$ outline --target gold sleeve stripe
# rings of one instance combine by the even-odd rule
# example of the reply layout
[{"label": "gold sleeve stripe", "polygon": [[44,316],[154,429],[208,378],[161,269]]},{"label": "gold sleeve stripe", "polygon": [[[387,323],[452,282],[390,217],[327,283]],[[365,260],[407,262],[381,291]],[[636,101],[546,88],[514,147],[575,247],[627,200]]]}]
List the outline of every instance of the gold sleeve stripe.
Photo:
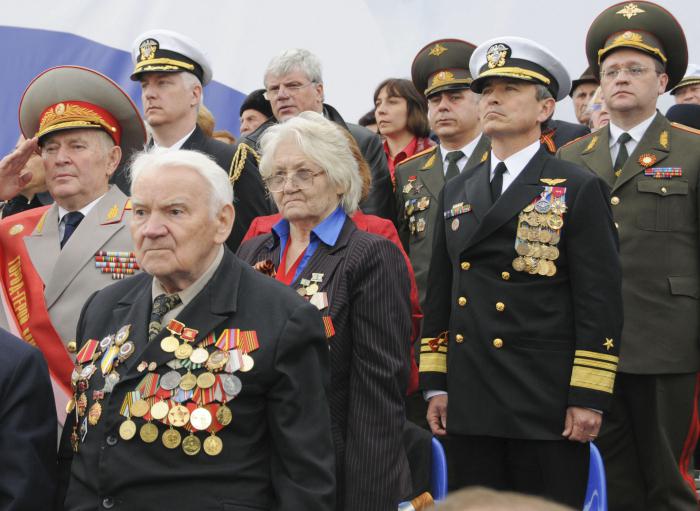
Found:
[{"label": "gold sleeve stripe", "polygon": [[421,345],[424,346],[428,345],[428,343],[434,339],[436,338],[421,338]]},{"label": "gold sleeve stripe", "polygon": [[580,365],[590,367],[595,367],[608,370],[613,372],[617,372],[617,365],[609,363],[592,360],[580,358],[574,358],[574,365]]},{"label": "gold sleeve stripe", "polygon": [[612,393],[614,385],[615,374],[605,370],[596,369],[578,366],[574,366],[572,371],[570,385],[574,387],[581,387],[603,392]]},{"label": "gold sleeve stripe", "polygon": [[[434,353],[434,351],[428,346],[422,346],[420,352],[421,353]],[[447,346],[441,346],[443,345],[439,346],[437,352],[440,353],[447,353],[448,349],[447,350]]]},{"label": "gold sleeve stripe", "polygon": [[600,360],[611,362],[617,364],[619,361],[619,357],[617,356],[601,353],[583,350],[575,350],[575,357],[585,357]]},{"label": "gold sleeve stripe", "polygon": [[420,355],[419,372],[432,372],[447,373],[447,358],[444,354],[436,353],[423,353]]}]

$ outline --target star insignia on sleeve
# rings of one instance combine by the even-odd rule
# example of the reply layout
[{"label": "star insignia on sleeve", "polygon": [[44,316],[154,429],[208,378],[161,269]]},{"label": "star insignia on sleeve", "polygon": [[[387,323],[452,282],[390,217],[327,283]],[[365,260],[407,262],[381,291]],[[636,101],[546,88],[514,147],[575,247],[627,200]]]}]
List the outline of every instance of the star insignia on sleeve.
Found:
[{"label": "star insignia on sleeve", "polygon": [[608,351],[614,347],[614,342],[612,338],[606,338],[605,343],[604,341],[603,345]]}]

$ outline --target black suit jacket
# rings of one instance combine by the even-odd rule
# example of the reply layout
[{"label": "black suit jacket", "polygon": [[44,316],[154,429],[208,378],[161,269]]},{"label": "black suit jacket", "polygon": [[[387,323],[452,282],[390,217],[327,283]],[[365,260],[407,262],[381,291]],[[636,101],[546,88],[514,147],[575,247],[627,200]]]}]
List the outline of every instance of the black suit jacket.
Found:
[{"label": "black suit jacket", "polygon": [[[578,406],[607,410],[610,401],[619,350],[622,321],[620,263],[617,250],[617,238],[608,201],[608,188],[604,181],[585,169],[554,159],[542,147],[493,206],[489,195],[490,159],[468,172],[447,182],[440,200],[441,210],[449,213],[454,204],[469,204],[472,210],[453,217],[438,217],[433,255],[429,272],[421,362],[421,389],[449,391],[448,432],[464,434],[547,440],[561,439],[567,406]],[[519,213],[545,189],[543,179],[565,179],[556,186],[566,187],[566,211],[558,245],[557,272],[552,278],[513,269]],[[433,351],[428,341],[449,330],[448,348]],[[447,356],[446,372],[435,367],[441,356]]]},{"label": "black suit jacket", "polygon": [[[361,152],[368,164],[371,172],[371,187],[367,198],[361,202],[359,206],[363,213],[375,215],[390,220],[396,225],[396,211],[394,200],[393,188],[386,158],[381,140],[378,135],[363,127],[352,123],[346,123],[336,109],[324,103],[323,115],[328,119],[338,124],[349,131],[358,144]],[[240,142],[257,150],[258,146],[258,141],[267,128],[277,123],[276,118],[272,117],[253,132],[242,138]],[[257,158],[249,153],[247,165],[253,165],[257,170]]]},{"label": "black suit jacket", "polygon": [[550,154],[555,154],[558,149],[570,142],[586,135],[590,133],[590,129],[580,124],[576,124],[561,120],[549,119],[542,127],[542,135],[541,139],[543,146],[547,149]]},{"label": "black suit jacket", "polygon": [[[398,501],[409,493],[410,481],[407,459],[402,443],[402,434],[405,417],[403,404],[410,364],[409,341],[411,330],[408,275],[405,262],[398,248],[386,239],[358,230],[348,218],[334,247],[321,243],[292,287],[298,289],[300,279],[310,279],[313,273],[323,273],[320,292],[326,292],[330,305],[320,313],[331,317],[336,333],[330,340],[331,370],[331,388],[329,396],[337,465],[338,499],[337,511],[384,511],[397,508]],[[250,264],[271,259],[277,269],[280,261],[280,239],[273,233],[259,236],[242,244],[238,255]]]},{"label": "black suit jacket", "polygon": [[236,150],[234,146],[206,136],[198,125],[192,134],[183,144],[182,149],[197,150],[209,155],[214,158],[219,166],[229,173],[234,192],[235,220],[232,231],[226,242],[229,248],[234,252],[239,246],[253,219],[258,216],[269,215],[272,211],[266,196],[266,190],[256,165],[252,166],[249,161],[240,169],[234,169],[233,161]]},{"label": "black suit jacket", "polygon": [[52,389],[46,362],[40,351],[31,347],[5,330],[0,330],[0,344],[2,348],[0,359],[0,451],[2,455],[0,466],[0,511],[52,510],[56,479],[56,413]]},{"label": "black suit jacket", "polygon": [[[248,511],[253,510],[333,510],[335,489],[332,443],[326,393],[328,378],[328,352],[322,324],[317,311],[284,286],[254,271],[227,250],[219,267],[203,290],[182,310],[176,319],[199,331],[195,344],[209,333],[220,334],[226,327],[257,331],[260,348],[251,354],[256,364],[250,372],[236,372],[242,383],[242,392],[228,404],[233,414],[233,421],[218,433],[223,442],[223,452],[214,458],[201,451],[196,457],[187,456],[180,447],[172,450],[164,447],[159,439],[151,444],[143,443],[138,436],[128,442],[119,438],[117,431],[124,418],[119,413],[126,392],[133,391],[144,375],[136,369],[142,359],[158,363],[157,373],[163,374],[170,369],[165,365],[174,356],[161,350],[159,341],[169,333],[165,329],[151,342],[147,344],[147,331],[151,306],[152,277],[144,273],[110,286],[95,294],[84,306],[78,328],[78,340],[100,339],[127,324],[131,325],[130,339],[136,344],[136,352],[118,368],[122,379],[102,402],[102,417],[96,426],[90,427],[73,460],[65,510],[93,510],[109,497],[116,508],[132,511],[151,509],[180,509]],[[90,381],[88,408],[92,403],[92,390],[102,388],[103,379],[99,368]],[[61,449],[62,463],[69,463],[68,435],[64,433]],[[158,423],[159,435],[166,427]],[[68,422],[63,432],[72,430]],[[135,418],[139,427],[145,421]]]}]

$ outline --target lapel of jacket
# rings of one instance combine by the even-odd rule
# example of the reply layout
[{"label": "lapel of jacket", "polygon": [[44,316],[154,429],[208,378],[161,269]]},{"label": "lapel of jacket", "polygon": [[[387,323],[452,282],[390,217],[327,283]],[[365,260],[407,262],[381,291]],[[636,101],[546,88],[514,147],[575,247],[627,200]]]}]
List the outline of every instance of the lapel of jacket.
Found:
[{"label": "lapel of jacket", "polygon": [[190,136],[185,141],[181,147],[181,149],[196,149],[200,147],[205,138],[205,136],[203,132],[197,124],[194,130]]},{"label": "lapel of jacket", "polygon": [[[63,250],[58,252],[54,269],[46,285],[45,292],[46,308],[51,307],[82,268],[92,260],[96,252],[111,238],[126,225],[123,221],[104,224],[111,209],[115,207],[122,211],[127,199],[117,186],[112,186],[105,195],[92,209],[82,221]],[[54,223],[58,231],[58,223],[57,218]],[[95,267],[92,271],[99,271]],[[127,250],[132,247],[123,247]]]},{"label": "lapel of jacket", "polygon": [[[484,218],[489,209],[492,205],[490,193],[490,158],[488,158],[480,163],[467,177],[464,184],[464,188],[467,200],[471,207],[471,212],[479,222]],[[452,205],[446,202],[444,206],[446,210],[450,209]]]},{"label": "lapel of jacket", "polygon": [[649,127],[644,134],[633,152],[629,157],[612,187],[613,192],[636,175],[647,167],[639,163],[639,157],[643,154],[651,154],[656,160],[652,166],[656,165],[667,157],[671,149],[670,144],[671,144],[670,137],[671,127],[670,123],[664,116],[657,112],[656,116]]},{"label": "lapel of jacket", "polygon": [[358,230],[352,220],[348,217],[345,221],[337,240],[334,246],[328,246],[324,243],[320,242],[315,252],[311,257],[303,271],[299,275],[297,279],[292,283],[291,287],[296,290],[300,285],[300,280],[305,279],[310,280],[313,273],[323,273],[323,279],[319,285],[319,291],[323,291],[332,279],[331,277],[337,267],[344,257],[343,250],[347,245],[353,232]]},{"label": "lapel of jacket", "polygon": [[[492,207],[488,210],[474,233],[467,243],[467,248],[481,241],[514,217],[537,195],[545,188],[538,182],[545,165],[545,149],[541,147],[515,180]],[[487,160],[488,168],[490,168],[490,160]]]},{"label": "lapel of jacket", "polygon": [[45,287],[51,278],[60,253],[60,246],[58,226],[58,206],[54,203],[47,211],[43,219],[29,236],[25,237],[24,242],[29,256],[34,266],[44,283]]},{"label": "lapel of jacket", "polygon": [[[226,248],[224,256],[219,266],[201,292],[177,315],[176,319],[191,328],[199,331],[193,344],[196,344],[217,328],[222,323],[228,320],[237,309],[237,303],[240,279],[243,270],[242,263]],[[125,324],[130,323],[138,332],[138,336],[134,342],[140,341],[144,349],[138,350],[138,343],[136,353],[128,361],[125,380],[143,376],[136,369],[138,362],[145,360],[149,362],[154,361],[159,367],[172,360],[175,355],[163,351],[160,346],[160,340],[171,334],[164,328],[151,342],[147,341],[148,324],[152,307],[151,279],[145,279],[146,284],[125,297],[124,305],[130,308]]]},{"label": "lapel of jacket", "polygon": [[439,147],[432,152],[432,153],[422,166],[418,170],[418,174],[417,176],[430,194],[431,194],[436,201],[444,185],[445,181],[444,177],[443,164]]},{"label": "lapel of jacket", "polygon": [[488,159],[491,147],[490,140],[485,134],[482,134],[474,150],[470,156],[465,166],[462,170],[462,172],[477,166]]},{"label": "lapel of jacket", "polygon": [[609,127],[607,126],[594,133],[589,139],[586,146],[581,154],[581,156],[587,167],[601,177],[611,186],[615,179],[610,151],[610,134]]}]

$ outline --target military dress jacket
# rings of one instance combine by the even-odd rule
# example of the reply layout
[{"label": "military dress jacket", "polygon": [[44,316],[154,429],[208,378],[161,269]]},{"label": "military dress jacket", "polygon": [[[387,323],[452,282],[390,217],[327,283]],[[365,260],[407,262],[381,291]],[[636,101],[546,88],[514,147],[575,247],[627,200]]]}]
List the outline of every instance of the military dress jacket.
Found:
[{"label": "military dress jacket", "polygon": [[270,214],[271,210],[267,199],[265,187],[256,166],[250,165],[253,160],[243,161],[243,165],[235,165],[235,159],[236,147],[206,136],[198,125],[192,134],[182,145],[182,149],[200,151],[214,158],[218,165],[228,173],[234,192],[234,205],[236,214],[233,229],[226,242],[229,248],[235,252],[242,240],[252,220],[258,216]]},{"label": "military dress jacket", "polygon": [[578,406],[606,410],[612,397],[622,321],[621,296],[621,274],[616,235],[607,198],[608,188],[600,178],[575,165],[555,160],[542,147],[493,206],[490,197],[490,159],[447,183],[440,198],[433,257],[431,261],[420,362],[420,387],[425,390],[446,390],[449,395],[447,428],[450,433],[544,440],[561,439],[567,406]]},{"label": "military dress jacket", "polygon": [[[327,297],[327,306],[321,305],[320,312],[332,326],[329,339],[331,363],[331,388],[329,393],[338,486],[336,511],[382,511],[395,508],[410,491],[410,475],[407,458],[402,443],[402,434],[405,421],[404,400],[409,370],[411,324],[408,275],[405,261],[400,251],[390,240],[359,230],[348,217],[333,247],[321,242],[291,287],[295,290],[307,288],[314,274],[323,276],[316,293]],[[250,264],[270,260],[277,269],[281,258],[279,237],[274,232],[251,239],[240,246],[239,256]]]},{"label": "military dress jacket", "polygon": [[[203,346],[211,354],[218,350],[228,350],[233,361],[243,348],[232,329],[255,333],[259,347],[247,352],[255,364],[246,372],[240,369],[231,374],[239,379],[236,390],[222,389],[236,398],[227,402],[230,423],[214,433],[223,442],[219,455],[208,455],[205,450],[211,430],[193,432],[202,447],[196,452],[185,448],[188,431],[178,426],[182,441],[165,447],[167,425],[155,419],[156,436],[140,436],[151,415],[140,416],[134,406],[132,419],[139,431],[128,441],[119,433],[135,400],[129,400],[129,394],[140,389],[144,397],[156,391],[149,405],[163,398],[172,407],[183,398],[184,386],[178,387],[177,378],[171,399],[164,375],[174,370],[184,377],[189,370],[196,378],[211,370],[208,366],[194,367],[186,357],[189,368],[172,369],[176,354],[164,351],[160,342],[171,333],[165,328],[148,343],[149,318],[152,306],[152,277],[144,273],[104,289],[92,296],[82,311],[77,333],[84,347],[90,339],[100,340],[128,329],[126,341],[134,344],[133,353],[106,370],[120,374],[117,383],[101,398],[93,393],[104,388],[103,357],[97,357],[95,373],[87,379],[87,389],[76,388],[77,397],[83,391],[87,397],[82,417],[74,410],[66,424],[59,452],[61,474],[70,471],[68,482],[64,478],[59,489],[64,496],[66,511],[105,509],[136,511],[159,509],[252,511],[257,510],[334,510],[334,469],[330,419],[326,395],[328,380],[328,352],[322,322],[315,308],[298,297],[292,290],[256,272],[226,250],[222,261],[205,287],[174,319],[197,331],[192,346]],[[184,393],[185,403],[194,410],[193,399],[204,401],[206,395],[197,382],[194,395]],[[77,425],[76,454],[71,447],[72,420]],[[209,335],[230,344],[226,347],[207,344]],[[218,383],[212,386],[214,401],[206,406],[219,406]],[[101,412],[93,426],[95,401],[100,401]],[[143,387],[144,377],[157,374],[158,379]],[[228,364],[217,376],[229,373]]]},{"label": "military dress jacket", "polygon": [[[396,208],[398,212],[397,231],[414,268],[421,306],[425,306],[425,300],[428,277],[428,271],[432,249],[435,221],[439,213],[437,201],[445,182],[442,157],[438,146],[434,146],[401,162],[396,168]],[[490,141],[483,134],[462,170],[465,171],[475,166],[488,156]]]},{"label": "military dress jacket", "polygon": [[557,156],[585,167],[603,178],[612,189],[610,201],[620,241],[620,254],[624,271],[623,301],[624,307],[624,324],[620,371],[637,374],[691,373],[700,370],[700,319],[698,278],[700,261],[699,227],[700,131],[670,122],[658,113],[621,170],[614,169],[610,151],[610,130],[606,127],[562,148]]}]

